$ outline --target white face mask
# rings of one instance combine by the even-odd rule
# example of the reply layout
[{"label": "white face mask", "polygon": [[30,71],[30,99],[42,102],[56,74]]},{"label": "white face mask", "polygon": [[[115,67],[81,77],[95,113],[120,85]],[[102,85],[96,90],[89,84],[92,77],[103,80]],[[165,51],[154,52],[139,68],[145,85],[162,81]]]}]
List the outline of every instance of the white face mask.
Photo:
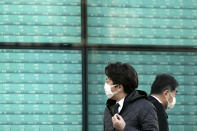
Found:
[{"label": "white face mask", "polygon": [[166,101],[168,102],[167,107],[167,109],[171,109],[175,106],[176,102],[176,98],[172,96],[171,92],[170,91],[170,96],[173,97],[173,101],[171,102],[170,103],[167,98]]},{"label": "white face mask", "polygon": [[110,99],[111,98],[116,94],[119,92],[117,91],[113,92],[112,93],[111,88],[117,85],[114,85],[110,86],[109,84],[105,83],[104,88],[106,96]]}]

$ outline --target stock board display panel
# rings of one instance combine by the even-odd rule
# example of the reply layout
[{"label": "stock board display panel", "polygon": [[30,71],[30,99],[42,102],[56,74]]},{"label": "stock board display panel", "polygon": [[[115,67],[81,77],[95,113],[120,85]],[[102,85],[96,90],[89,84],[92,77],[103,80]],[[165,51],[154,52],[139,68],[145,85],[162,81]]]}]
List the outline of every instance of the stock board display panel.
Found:
[{"label": "stock board display panel", "polygon": [[82,131],[82,80],[81,51],[75,50],[45,50],[1,49],[0,52],[0,121],[0,130],[3,131],[62,131],[64,130],[68,131]]},{"label": "stock board display panel", "polygon": [[196,131],[197,127],[197,118],[196,114],[197,102],[197,87],[196,89],[197,81],[197,53],[191,52],[164,52],[142,51],[89,51],[88,54],[88,103],[89,111],[88,109],[89,117],[89,131],[103,131],[103,116],[105,107],[105,103],[107,99],[104,92],[104,88],[105,78],[104,70],[108,62],[115,62],[119,61],[128,63],[134,67],[138,73],[139,84],[138,89],[146,91],[149,95],[151,85],[157,74],[163,73],[167,73],[172,75],[176,78],[179,83],[178,94],[176,95],[177,103],[173,109],[167,111],[169,118],[168,118],[170,130],[175,131],[179,130],[182,131]]},{"label": "stock board display panel", "polygon": [[61,1],[55,0],[19,0],[17,1],[8,0],[4,1],[0,1],[0,42],[15,42],[38,43],[81,43],[81,15],[80,0],[59,0]]},{"label": "stock board display panel", "polygon": [[197,9],[197,1],[195,0],[157,0],[131,0],[118,0],[114,1],[98,0],[88,0],[88,40],[89,44],[108,44],[147,45],[163,45],[192,46],[197,45]]}]

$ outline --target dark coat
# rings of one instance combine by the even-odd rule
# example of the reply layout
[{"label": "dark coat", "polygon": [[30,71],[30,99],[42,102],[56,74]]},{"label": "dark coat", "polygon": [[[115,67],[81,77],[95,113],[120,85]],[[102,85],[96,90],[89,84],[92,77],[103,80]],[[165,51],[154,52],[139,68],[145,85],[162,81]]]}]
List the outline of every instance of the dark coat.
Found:
[{"label": "dark coat", "polygon": [[[155,108],[152,103],[147,100],[147,96],[145,92],[141,91],[133,91],[132,93],[125,98],[122,110],[120,111],[119,115],[121,115],[126,123],[126,125],[124,131],[157,131],[159,130],[158,127],[157,115],[155,109]],[[116,102],[116,101],[109,99],[106,104],[106,107],[104,115],[104,131],[118,131],[113,128],[112,120],[112,116],[114,116],[113,109]]]},{"label": "dark coat", "polygon": [[166,113],[164,108],[162,104],[157,100],[153,97],[151,96],[149,96],[148,99],[151,103],[152,102],[156,109],[157,113],[159,127],[159,131],[169,131],[168,124],[167,118],[168,119],[167,113]]}]

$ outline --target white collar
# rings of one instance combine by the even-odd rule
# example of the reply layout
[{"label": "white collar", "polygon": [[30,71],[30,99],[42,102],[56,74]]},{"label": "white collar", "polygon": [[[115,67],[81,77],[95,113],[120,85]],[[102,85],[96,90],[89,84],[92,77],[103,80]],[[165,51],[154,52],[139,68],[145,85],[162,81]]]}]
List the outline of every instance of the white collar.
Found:
[{"label": "white collar", "polygon": [[122,108],[124,103],[125,97],[123,98],[119,101],[115,103],[118,103],[120,105],[118,109],[118,112],[120,112]]},{"label": "white collar", "polygon": [[153,95],[150,95],[153,97],[159,102],[162,104],[162,103],[159,98]]}]

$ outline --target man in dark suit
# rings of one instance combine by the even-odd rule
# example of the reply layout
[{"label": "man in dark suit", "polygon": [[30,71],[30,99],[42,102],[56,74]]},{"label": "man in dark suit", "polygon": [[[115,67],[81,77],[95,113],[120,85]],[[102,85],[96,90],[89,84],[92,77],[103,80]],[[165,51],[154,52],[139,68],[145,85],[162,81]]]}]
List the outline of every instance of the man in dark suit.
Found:
[{"label": "man in dark suit", "polygon": [[153,103],[153,104],[156,108],[158,120],[159,127],[159,131],[169,131],[168,123],[167,119],[168,117],[165,110],[173,108],[176,102],[176,98],[175,98],[177,91],[178,83],[175,78],[170,75],[166,74],[160,74],[158,75],[157,75],[152,85],[150,95],[148,99],[149,99],[149,101]]},{"label": "man in dark suit", "polygon": [[105,69],[106,78],[106,82],[104,87],[105,93],[108,98],[104,114],[104,131],[159,131],[158,128],[158,123],[157,116],[154,105],[149,101],[147,100],[147,96],[145,92],[144,91],[136,90],[138,87],[138,77],[137,73],[134,68],[130,65],[126,63],[117,62],[115,63],[109,63]]}]

